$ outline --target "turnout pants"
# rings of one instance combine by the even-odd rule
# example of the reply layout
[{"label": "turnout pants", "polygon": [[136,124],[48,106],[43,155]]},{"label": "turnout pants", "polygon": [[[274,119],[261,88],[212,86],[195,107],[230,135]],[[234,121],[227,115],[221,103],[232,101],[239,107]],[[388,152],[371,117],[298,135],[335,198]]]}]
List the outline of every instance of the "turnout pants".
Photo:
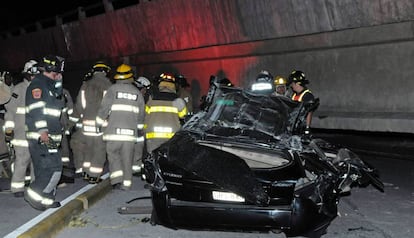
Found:
[{"label": "turnout pants", "polygon": [[69,136],[67,135],[63,135],[61,145],[62,162],[63,166],[62,175],[63,176],[70,178],[74,178],[75,174],[75,168],[72,153],[69,143]]},{"label": "turnout pants", "polygon": [[28,147],[20,146],[14,146],[15,156],[14,166],[13,173],[11,181],[11,192],[13,193],[20,192],[24,192],[26,174],[28,169],[30,169],[30,176],[32,181],[34,179],[33,166],[31,162],[31,156]]},{"label": "turnout pants", "polygon": [[33,206],[42,207],[50,205],[50,200],[54,201],[56,193],[56,188],[60,179],[62,171],[61,153],[58,149],[56,153],[50,152],[46,145],[40,144],[36,141],[30,140],[29,143],[29,149],[32,159],[34,171],[35,180],[31,182],[27,190],[25,195],[25,199],[30,201],[28,202]]},{"label": "turnout pants", "polygon": [[9,154],[9,150],[7,144],[6,145],[5,135],[3,129],[2,129],[4,125],[4,119],[0,119],[0,127],[1,125],[0,130],[0,156],[3,155],[7,155]]},{"label": "turnout pants", "polygon": [[86,147],[84,152],[85,156],[84,161],[83,171],[87,173],[90,177],[100,177],[102,174],[103,170],[106,160],[106,154],[105,143],[102,138],[102,136],[87,136],[86,139]]},{"label": "turnout pants", "polygon": [[85,151],[87,150],[86,143],[86,136],[84,135],[83,134],[81,130],[78,130],[73,133],[69,142],[73,155],[73,161],[76,172],[76,173],[83,172],[83,166],[85,155]]},{"label": "turnout pants", "polygon": [[126,190],[130,189],[132,185],[132,165],[134,153],[135,142],[115,141],[106,141],[106,149],[108,157],[110,176],[110,181],[112,185],[122,183],[122,188]]},{"label": "turnout pants", "polygon": [[145,142],[141,141],[143,142],[139,142],[135,143],[134,155],[132,168],[133,172],[133,173],[137,173],[141,172],[142,158],[144,154],[144,148]]}]

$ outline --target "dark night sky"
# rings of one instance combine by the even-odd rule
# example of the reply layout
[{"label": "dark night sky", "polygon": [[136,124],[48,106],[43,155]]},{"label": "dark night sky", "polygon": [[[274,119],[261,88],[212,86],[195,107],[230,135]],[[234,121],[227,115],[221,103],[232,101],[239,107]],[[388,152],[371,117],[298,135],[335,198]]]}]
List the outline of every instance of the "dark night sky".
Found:
[{"label": "dark night sky", "polygon": [[31,0],[27,1],[13,0],[3,4],[0,15],[0,32],[16,29],[20,26],[29,25],[37,21],[49,18],[54,18],[54,16],[62,14],[69,11],[76,10],[78,6],[86,7],[97,3],[101,3],[103,0],[66,0],[44,1],[37,1]]}]

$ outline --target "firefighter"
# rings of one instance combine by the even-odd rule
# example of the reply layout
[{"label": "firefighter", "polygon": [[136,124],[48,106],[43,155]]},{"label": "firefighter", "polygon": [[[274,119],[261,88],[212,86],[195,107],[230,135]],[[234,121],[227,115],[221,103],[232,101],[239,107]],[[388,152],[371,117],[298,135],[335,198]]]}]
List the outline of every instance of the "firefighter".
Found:
[{"label": "firefighter", "polygon": [[[132,166],[133,162],[135,145],[139,139],[138,130],[144,128],[145,104],[144,98],[139,90],[133,84],[134,80],[131,66],[122,63],[118,68],[114,77],[115,83],[108,90],[103,99],[96,118],[97,125],[101,128],[107,121],[107,126],[103,131],[103,139],[106,143],[106,147],[110,176],[110,182],[114,189],[130,190],[132,183]],[[144,137],[140,137],[141,141]]]},{"label": "firefighter", "polygon": [[[145,138],[143,132],[143,128],[139,128],[141,129],[138,129],[138,137],[137,142],[135,145],[134,156],[132,168],[134,177],[135,176],[140,176],[142,171],[141,172],[142,166],[142,157],[145,156],[144,153],[146,151],[144,147],[145,147]],[[141,76],[134,80],[134,82],[135,86],[139,89],[144,98],[145,103],[152,97],[151,94],[151,82],[145,77]]]},{"label": "firefighter", "polygon": [[[313,101],[315,98],[312,92],[306,86],[309,82],[306,78],[304,72],[297,70],[293,70],[289,76],[289,80],[288,84],[291,88],[293,92],[291,99],[294,101],[301,102],[306,102]],[[312,116],[313,112],[309,112],[306,118],[306,125],[304,131],[305,136],[310,136],[310,125],[311,127]]]},{"label": "firefighter", "polygon": [[[6,112],[5,105],[11,98],[11,91],[12,83],[14,80],[10,72],[6,71],[2,71],[4,72],[0,72],[0,129],[0,159],[4,159],[9,157],[9,151],[8,147],[6,143],[6,137],[3,130],[5,122],[5,114]],[[11,176],[11,172],[7,168],[5,172],[5,173],[7,177]]]},{"label": "firefighter", "polygon": [[190,86],[187,80],[183,75],[180,74],[175,77],[176,79],[178,88],[177,93],[180,98],[184,99],[185,103],[186,101],[187,112],[190,117],[193,113],[193,101],[191,93],[189,90]]},{"label": "firefighter", "polygon": [[72,152],[70,145],[70,138],[72,130],[77,120],[72,118],[74,104],[72,97],[67,89],[63,88],[63,92],[61,100],[64,102],[64,107],[62,112],[61,121],[64,129],[61,146],[62,155],[62,159],[63,169],[61,179],[59,183],[60,184],[70,183],[74,183],[75,173],[75,168],[73,159]]},{"label": "firefighter", "polygon": [[154,94],[152,99],[149,100],[146,106],[145,126],[146,126],[145,132],[146,146],[147,152],[150,153],[164,142],[169,140],[174,134],[177,131],[181,128],[181,121],[187,114],[186,102],[176,94],[176,90],[175,77],[170,73],[164,73],[160,75],[160,82],[158,86],[158,92]]},{"label": "firefighter", "polygon": [[[84,81],[78,93],[75,105],[75,114],[80,117],[82,135],[78,134],[71,138],[71,143],[74,154],[75,166],[78,173],[82,171],[84,179],[92,184],[100,182],[100,177],[103,171],[106,160],[105,144],[102,139],[102,132],[97,132],[95,121],[99,107],[107,90],[112,84],[108,76],[111,69],[108,65],[101,61],[97,61],[92,68],[92,73],[90,77]],[[78,168],[82,164],[82,169]]]},{"label": "firefighter", "polygon": [[273,77],[268,71],[264,70],[263,70],[259,72],[259,73],[256,77],[255,82],[252,84],[251,89],[252,92],[260,94],[269,95],[273,93],[274,92]]},{"label": "firefighter", "polygon": [[200,110],[208,110],[208,109],[212,102],[211,100],[213,99],[217,87],[234,87],[234,85],[228,78],[224,78],[220,79],[217,77],[213,75],[210,75],[209,84],[209,89],[207,95],[203,95],[200,100],[200,104],[199,106]]},{"label": "firefighter", "polygon": [[10,142],[13,146],[15,154],[15,160],[13,164],[13,172],[11,180],[11,191],[15,197],[23,197],[27,171],[30,170],[31,176],[26,180],[30,180],[33,175],[33,167],[30,168],[31,164],[31,158],[28,146],[28,141],[26,140],[25,123],[25,104],[26,90],[32,80],[36,74],[40,73],[37,67],[37,61],[33,60],[29,60],[25,64],[22,72],[23,76],[23,80],[12,87],[12,96],[9,102],[5,106],[6,111],[5,116],[5,126],[4,124],[6,138],[9,138]]},{"label": "firefighter", "polygon": [[[86,175],[86,172],[83,172],[83,166],[84,156],[86,149],[86,137],[83,133],[82,128],[82,122],[80,113],[77,111],[77,107],[83,111],[82,100],[77,99],[79,100],[74,106],[72,114],[68,119],[76,124],[73,128],[70,140],[69,145],[72,150],[73,161],[75,169],[75,177],[84,177],[87,181],[90,177]],[[82,87],[84,83],[92,78],[93,74],[93,69],[92,69],[86,73],[83,78]],[[80,97],[84,99],[84,96]],[[79,98],[79,92],[78,95]]]},{"label": "firefighter", "polygon": [[141,76],[134,80],[134,82],[135,86],[139,89],[143,96],[146,103],[150,98],[151,96],[151,83],[149,79],[143,76]]},{"label": "firefighter", "polygon": [[62,76],[64,65],[64,58],[57,56],[45,56],[38,65],[38,69],[42,72],[34,77],[26,91],[26,118],[25,116],[27,130],[26,134],[29,144],[29,149],[32,159],[35,179],[30,184],[26,190],[24,196],[26,201],[34,208],[40,210],[44,210],[48,208],[55,208],[60,206],[59,202],[55,201],[56,189],[62,173],[62,163],[59,145],[61,141],[63,128],[60,122],[61,113],[64,106],[62,100],[60,99],[62,91],[55,85]]},{"label": "firefighter", "polygon": [[275,76],[274,81],[275,90],[273,94],[273,95],[282,96],[287,96],[288,91],[287,90],[287,86],[286,88],[287,81],[284,77],[280,76]]}]

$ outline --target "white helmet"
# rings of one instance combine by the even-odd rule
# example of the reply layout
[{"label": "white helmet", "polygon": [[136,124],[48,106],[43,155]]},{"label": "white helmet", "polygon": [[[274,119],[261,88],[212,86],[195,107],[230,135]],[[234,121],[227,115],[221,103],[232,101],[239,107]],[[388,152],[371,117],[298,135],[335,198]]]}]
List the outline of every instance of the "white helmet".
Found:
[{"label": "white helmet", "polygon": [[36,74],[40,73],[40,72],[37,67],[37,61],[33,60],[29,60],[29,61],[25,63],[24,68],[22,72],[22,73],[33,74],[31,75]]},{"label": "white helmet", "polygon": [[151,83],[146,77],[140,76],[135,82],[137,86],[137,87],[141,88],[146,87],[146,88],[150,86],[151,84]]}]

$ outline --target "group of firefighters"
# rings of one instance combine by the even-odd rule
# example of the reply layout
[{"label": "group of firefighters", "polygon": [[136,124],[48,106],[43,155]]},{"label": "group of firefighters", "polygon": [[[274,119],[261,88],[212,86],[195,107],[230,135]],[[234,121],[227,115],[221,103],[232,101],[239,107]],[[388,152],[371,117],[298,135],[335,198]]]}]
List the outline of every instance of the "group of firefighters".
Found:
[{"label": "group of firefighters", "polygon": [[[315,100],[315,96],[307,86],[309,84],[309,80],[306,78],[305,73],[299,70],[293,70],[290,74],[287,79],[279,75],[274,77],[266,70],[262,70],[257,76],[255,82],[251,86],[251,91],[262,94],[267,94],[275,96],[282,96],[287,97],[294,101],[301,102],[309,102]],[[310,128],[312,120],[312,116],[313,112],[312,111],[307,114],[306,120],[306,124],[304,130],[305,136],[310,136]],[[287,88],[290,87],[291,91]]]},{"label": "group of firefighters", "polygon": [[[76,97],[73,101],[69,91],[63,88],[63,74],[65,58],[48,54],[39,61],[31,60],[25,63],[22,73],[24,77],[22,81],[10,87],[10,99],[4,105],[6,110],[3,129],[6,139],[13,148],[15,157],[11,182],[11,191],[15,197],[23,197],[35,209],[42,210],[60,206],[59,202],[55,201],[56,189],[60,183],[73,183],[75,177],[80,177],[92,184],[99,183],[104,170],[108,167],[110,182],[113,189],[128,190],[132,187],[132,176],[140,174],[142,167],[142,158],[171,138],[181,127],[184,118],[193,113],[193,103],[191,94],[188,90],[189,84],[184,76],[170,73],[163,73],[153,81],[143,76],[137,77],[129,64],[122,64],[117,67],[113,79],[109,78],[111,67],[103,61],[96,62],[85,76]],[[303,72],[294,70],[287,80],[279,76],[274,78],[266,71],[261,71],[252,87],[252,91],[267,89],[261,84],[272,81],[272,94],[287,96],[287,86],[291,86],[293,93],[290,97],[297,101],[313,99],[313,95],[306,87],[307,81]],[[227,78],[226,86],[233,85]]]},{"label": "group of firefighters", "polygon": [[[95,63],[90,71],[85,76],[76,98],[72,100],[68,91],[63,88],[63,74],[65,58],[48,54],[39,61],[31,60],[26,63],[22,72],[24,77],[22,81],[10,87],[10,99],[4,104],[6,109],[4,127],[5,137],[12,147],[15,157],[11,182],[11,191],[15,197],[23,197],[34,209],[43,210],[60,206],[55,197],[58,185],[68,181],[73,183],[76,176],[81,176],[90,183],[99,183],[107,162],[111,183],[114,189],[130,190],[134,173],[140,174],[142,154],[149,153],[171,137],[181,126],[182,120],[192,109],[192,99],[185,87],[189,86],[184,76],[165,73],[159,76],[156,90],[150,88],[152,82],[144,77],[135,77],[132,67],[124,63],[117,67],[113,80],[109,78],[110,66],[100,61]],[[30,179],[26,174],[30,170]],[[183,98],[179,97],[178,93],[183,94]]]}]

